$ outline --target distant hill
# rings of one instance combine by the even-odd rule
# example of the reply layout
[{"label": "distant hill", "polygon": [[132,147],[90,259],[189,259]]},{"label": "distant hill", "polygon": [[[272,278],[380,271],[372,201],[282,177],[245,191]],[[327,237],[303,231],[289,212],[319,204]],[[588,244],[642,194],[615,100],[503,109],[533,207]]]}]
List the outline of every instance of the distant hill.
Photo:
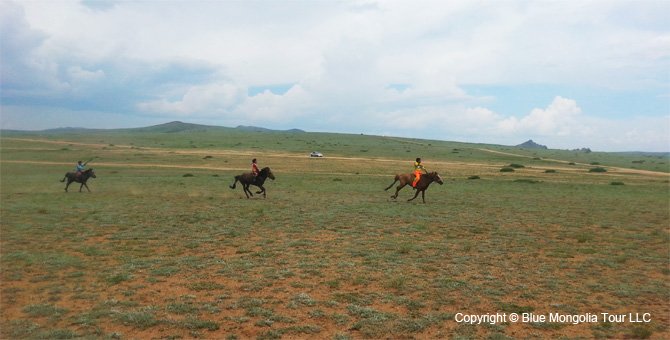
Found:
[{"label": "distant hill", "polygon": [[111,133],[113,132],[138,133],[188,133],[211,132],[216,132],[236,130],[255,132],[275,132],[298,133],[303,133],[306,131],[299,129],[277,130],[254,126],[246,126],[240,125],[234,128],[219,126],[197,124],[187,123],[179,121],[174,121],[166,123],[152,126],[136,128],[102,129],[92,129],[76,127],[65,127],[49,129],[38,131],[2,130],[4,132],[14,132],[19,133],[23,132],[36,133],[40,133],[44,132],[61,134],[60,133],[68,134],[72,133],[101,132]]},{"label": "distant hill", "polygon": [[299,129],[280,130],[276,130],[259,127],[253,126],[247,126],[239,125],[235,128],[237,129],[246,131],[261,132],[285,132],[298,133],[302,133],[306,131]]},{"label": "distant hill", "polygon": [[532,148],[539,149],[548,149],[548,147],[544,145],[542,145],[535,143],[532,139],[516,146],[519,147]]},{"label": "distant hill", "polygon": [[152,126],[140,128],[122,129],[122,130],[141,133],[192,133],[214,131],[218,131],[230,129],[231,128],[217,126],[203,125],[198,124],[186,123],[179,121],[173,121],[168,123]]}]

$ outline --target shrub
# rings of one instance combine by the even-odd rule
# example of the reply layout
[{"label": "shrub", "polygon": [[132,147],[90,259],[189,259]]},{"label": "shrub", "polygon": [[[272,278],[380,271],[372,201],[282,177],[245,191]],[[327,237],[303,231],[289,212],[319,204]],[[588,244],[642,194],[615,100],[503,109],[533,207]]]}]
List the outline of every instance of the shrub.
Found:
[{"label": "shrub", "polygon": [[194,177],[194,175],[190,173],[187,173],[182,176],[184,177]]},{"label": "shrub", "polygon": [[480,176],[475,175],[473,176],[468,177],[468,179],[473,180],[481,179],[480,178]]},{"label": "shrub", "polygon": [[513,172],[515,171],[514,168],[508,167],[504,167],[499,171],[502,172]]},{"label": "shrub", "polygon": [[608,171],[604,168],[600,167],[595,167],[597,168],[593,168],[588,171],[591,172],[598,172],[603,173],[601,172],[606,172]]},{"label": "shrub", "polygon": [[553,169],[548,169],[544,172],[547,173],[556,173],[557,171]]},{"label": "shrub", "polygon": [[614,181],[616,182],[611,182],[611,185],[625,185],[624,182],[618,182]]},{"label": "shrub", "polygon": [[514,168],[525,168],[525,166],[520,164],[513,163],[509,165],[509,167]]}]

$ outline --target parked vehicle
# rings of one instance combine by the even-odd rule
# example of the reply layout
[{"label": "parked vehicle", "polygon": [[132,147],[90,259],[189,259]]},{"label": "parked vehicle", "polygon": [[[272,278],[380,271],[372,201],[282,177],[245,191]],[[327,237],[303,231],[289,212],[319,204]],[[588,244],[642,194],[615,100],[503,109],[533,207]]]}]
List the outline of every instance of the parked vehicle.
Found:
[{"label": "parked vehicle", "polygon": [[323,154],[318,152],[313,152],[309,155],[312,157],[323,157]]}]

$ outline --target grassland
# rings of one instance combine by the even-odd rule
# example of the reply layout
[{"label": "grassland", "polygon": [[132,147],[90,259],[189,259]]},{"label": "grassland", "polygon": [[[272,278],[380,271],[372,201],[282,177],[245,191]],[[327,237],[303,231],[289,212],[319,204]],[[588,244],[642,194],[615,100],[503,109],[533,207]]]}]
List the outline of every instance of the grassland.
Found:
[{"label": "grassland", "polygon": [[[188,129],[172,126],[159,129],[2,134],[0,179],[1,219],[1,339],[545,339],[670,338],[670,183],[669,158],[507,147],[358,135],[244,132],[231,129]],[[456,321],[456,314],[525,313],[540,315],[622,314],[649,313],[650,322],[599,322],[590,323],[522,322],[471,324]],[[409,172],[415,157],[422,157],[429,170],[439,172],[446,183],[429,187],[425,204],[405,201],[413,193],[406,187],[395,202],[385,190],[397,172]],[[251,157],[272,168],[278,179],[267,182],[267,198],[246,199],[241,189],[229,190],[233,175],[248,171]],[[90,159],[98,177],[89,181],[90,192],[79,193],[77,184],[66,194],[59,180],[80,160]],[[323,160],[307,157],[312,150],[326,154]],[[513,164],[514,172],[499,171]],[[590,172],[596,166],[607,172]]]}]

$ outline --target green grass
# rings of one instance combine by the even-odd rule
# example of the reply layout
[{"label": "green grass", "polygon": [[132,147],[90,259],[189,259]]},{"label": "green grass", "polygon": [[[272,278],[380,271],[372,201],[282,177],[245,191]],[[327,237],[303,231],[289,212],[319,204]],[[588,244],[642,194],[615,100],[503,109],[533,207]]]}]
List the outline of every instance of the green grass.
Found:
[{"label": "green grass", "polygon": [[[3,135],[0,175],[2,226],[2,337],[21,339],[48,337],[61,338],[161,338],[379,338],[489,338],[572,337],[574,329],[589,337],[668,337],[660,301],[670,301],[667,249],[670,197],[667,170],[653,170],[666,159],[653,158],[633,164],[634,156],[547,150],[530,151],[504,147],[445,142],[393,139],[363,135],[242,133],[233,129],[198,133],[140,133],[133,131],[46,135]],[[641,328],[629,323],[603,327],[518,324],[491,327],[455,323],[454,313],[530,312],[536,313],[651,312],[653,321]],[[441,173],[445,185],[432,185],[426,193],[426,204],[404,201],[414,193],[405,187],[396,202],[383,189],[392,182],[394,173],[411,171],[411,160],[420,154],[429,169]],[[251,157],[272,168],[278,178],[267,183],[267,198],[246,199],[240,188],[229,190],[233,175],[248,171]],[[92,158],[98,178],[89,180],[90,193],[64,192],[60,178],[77,160]],[[627,164],[659,172],[654,174],[628,172],[612,168]],[[603,173],[588,173],[593,161],[609,169]],[[6,139],[12,137],[65,141],[59,143]],[[524,164],[509,174],[498,171],[509,164]],[[311,150],[324,153],[324,159],[309,159]],[[522,155],[516,156],[483,151],[479,148]]]}]

